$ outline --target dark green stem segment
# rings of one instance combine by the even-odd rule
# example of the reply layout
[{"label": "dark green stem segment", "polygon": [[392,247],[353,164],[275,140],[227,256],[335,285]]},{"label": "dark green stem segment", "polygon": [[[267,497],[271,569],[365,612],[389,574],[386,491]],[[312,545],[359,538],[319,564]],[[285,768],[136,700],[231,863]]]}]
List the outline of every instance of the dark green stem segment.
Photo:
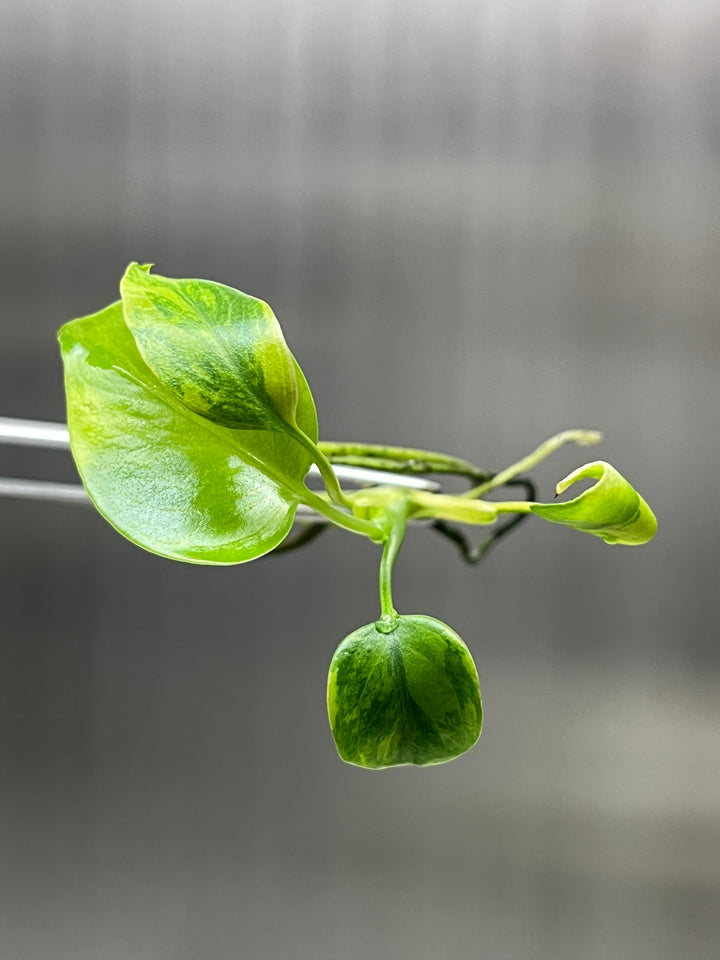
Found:
[{"label": "dark green stem segment", "polygon": [[490,478],[491,474],[480,469],[468,461],[440,453],[425,450],[384,445],[322,441],[317,445],[332,463],[407,473],[438,473],[455,474],[469,477],[479,482]]}]

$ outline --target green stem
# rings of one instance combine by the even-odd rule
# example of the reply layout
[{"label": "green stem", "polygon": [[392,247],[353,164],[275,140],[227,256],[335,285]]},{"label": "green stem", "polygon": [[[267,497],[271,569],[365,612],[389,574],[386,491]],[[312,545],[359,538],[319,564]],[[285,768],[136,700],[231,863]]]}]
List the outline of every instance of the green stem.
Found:
[{"label": "green stem", "polygon": [[527,514],[532,512],[531,507],[537,504],[533,501],[504,501],[493,504],[496,508],[498,514],[508,513]]},{"label": "green stem", "polygon": [[318,444],[314,443],[303,431],[296,427],[293,431],[294,436],[311,454],[320,472],[330,498],[336,505],[350,509],[352,504],[343,491],[329,461]]},{"label": "green stem", "polygon": [[383,537],[384,529],[382,525],[371,520],[366,520],[339,509],[333,504],[319,495],[305,487],[300,495],[303,502],[335,524],[351,532],[366,536],[375,542],[380,541]]},{"label": "green stem", "polygon": [[410,472],[425,473],[438,472],[455,473],[467,476],[485,476],[486,472],[481,470],[468,461],[433,451],[385,445],[321,441],[318,445],[332,462],[378,469],[401,469]]},{"label": "green stem", "polygon": [[337,504],[347,508],[351,508],[351,502],[347,497],[341,487],[330,462],[318,447],[315,446],[316,457],[315,462],[320,472],[329,494],[332,500]]},{"label": "green stem", "polygon": [[413,491],[408,495],[411,506],[410,516],[417,519],[427,518],[454,521],[460,523],[488,525],[496,522],[500,513],[529,513],[531,504],[527,501],[513,501],[493,502],[476,499],[469,499],[462,495],[435,494],[423,491]]},{"label": "green stem", "polygon": [[380,566],[379,577],[380,600],[381,610],[381,621],[389,625],[393,624],[397,621],[398,615],[393,605],[391,580],[393,563],[391,556],[390,539],[388,538],[385,542]]},{"label": "green stem", "polygon": [[402,496],[388,506],[387,516],[391,521],[391,527],[385,538],[379,573],[379,585],[381,612],[381,617],[378,623],[380,630],[388,633],[395,629],[398,619],[398,614],[393,605],[392,592],[392,573],[394,565],[405,535],[407,520],[408,499]]},{"label": "green stem", "polygon": [[530,470],[540,462],[568,442],[574,442],[582,446],[598,443],[602,438],[602,434],[597,431],[574,429],[561,432],[543,443],[530,454],[483,483],[460,495],[469,499],[480,497],[491,490],[499,488],[515,477]]}]

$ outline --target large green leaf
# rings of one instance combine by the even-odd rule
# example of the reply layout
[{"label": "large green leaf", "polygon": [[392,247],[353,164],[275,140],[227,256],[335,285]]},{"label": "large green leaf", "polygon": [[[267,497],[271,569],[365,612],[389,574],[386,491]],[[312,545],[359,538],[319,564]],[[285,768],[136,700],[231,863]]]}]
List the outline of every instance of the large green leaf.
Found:
[{"label": "large green leaf", "polygon": [[150,266],[132,263],[120,283],[125,321],[145,362],[161,381],[189,408],[208,419],[230,428],[287,431],[295,427],[298,393],[293,360],[275,316],[267,304],[227,286],[206,280],[176,280],[149,273]]},{"label": "large green leaf", "polygon": [[[167,557],[199,563],[227,564],[248,561],[269,551],[283,539],[291,527],[301,485],[312,458],[302,446],[283,434],[268,431],[227,429],[190,411],[158,380],[143,361],[125,323],[120,301],[96,314],[65,324],[59,335],[65,369],[69,429],[73,453],[84,484],[100,512],[125,536],[146,549]],[[299,390],[298,423],[311,438],[318,436],[315,408],[304,377],[296,367]]]},{"label": "large green leaf", "polygon": [[469,651],[459,636],[445,624],[426,615],[400,616],[391,633],[383,632],[384,623],[363,626],[346,638],[337,650],[331,663],[328,682],[328,710],[331,727],[339,754],[346,762],[374,769],[406,764],[426,765],[448,761],[468,750],[479,738],[482,721],[482,709],[476,669]]},{"label": "large green leaf", "polygon": [[563,524],[583,532],[597,536],[610,544],[639,545],[647,542],[654,536],[657,529],[657,521],[650,507],[621,474],[607,462],[596,461],[580,467],[557,484],[557,491],[559,495],[580,479],[597,479],[596,483],[572,500],[551,504],[532,503],[529,510],[551,522]]}]

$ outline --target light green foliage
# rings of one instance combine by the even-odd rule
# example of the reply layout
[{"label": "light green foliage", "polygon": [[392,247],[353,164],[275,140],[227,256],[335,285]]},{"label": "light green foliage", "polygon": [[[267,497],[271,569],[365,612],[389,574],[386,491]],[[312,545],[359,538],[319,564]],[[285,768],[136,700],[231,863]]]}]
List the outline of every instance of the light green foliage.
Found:
[{"label": "light green foliage", "polygon": [[605,542],[629,545],[640,545],[646,543],[655,535],[657,528],[656,518],[645,501],[611,465],[602,461],[596,461],[577,469],[556,485],[558,496],[579,480],[588,478],[597,479],[596,483],[572,500],[553,504],[530,504],[531,511],[549,521],[570,526],[577,530],[601,537]]},{"label": "light green foliage", "polygon": [[[380,567],[380,619],[354,632],[339,647],[332,661],[328,685],[328,713],[339,753],[347,762],[371,768],[444,762],[468,750],[479,736],[482,714],[477,676],[468,648],[449,627],[427,616],[397,616],[392,600],[392,572],[409,520],[427,520],[457,544],[470,563],[484,555],[493,535],[474,554],[453,524],[496,526],[495,542],[529,513],[615,543],[635,545],[651,540],[658,525],[648,505],[612,466],[599,460],[578,468],[556,486],[559,494],[581,479],[594,479],[595,484],[568,502],[539,503],[526,473],[564,443],[593,444],[601,439],[596,431],[571,430],[555,435],[523,459],[492,476],[465,460],[430,451],[352,443],[319,443],[314,403],[307,384],[268,305],[221,284],[198,280],[172,280],[151,273],[148,265],[131,264],[121,283],[122,300],[97,313],[66,324],[60,332],[72,450],[83,482],[100,512],[125,536],[147,550],[174,559],[207,564],[242,563],[280,546],[291,528],[298,504],[308,505],[337,527],[366,536],[384,547]],[[465,492],[453,495],[386,485],[353,492],[342,491],[330,461],[396,472],[453,474],[476,484]],[[485,493],[517,485],[525,487],[525,500],[485,500]],[[303,482],[312,462],[318,466],[327,492],[311,492]]]},{"label": "light green foliage", "polygon": [[469,651],[458,635],[442,622],[423,615],[405,615],[398,618],[390,631],[383,621],[363,626],[348,636],[338,648],[331,662],[328,683],[328,710],[331,727],[339,754],[348,763],[375,769],[406,764],[426,765],[446,762],[466,752],[479,738],[482,722],[482,709],[476,668]]},{"label": "light green foliage", "polygon": [[[302,482],[310,464],[310,455],[292,439],[274,433],[230,430],[197,415],[179,401],[147,368],[123,319],[122,307],[119,302],[98,313],[66,324],[59,334],[65,368],[68,422],[74,458],[84,483],[97,508],[120,532],[142,547],[166,557],[200,563],[238,563],[259,557],[280,543],[291,528]],[[314,404],[301,374],[298,417],[308,434],[317,434]]]}]

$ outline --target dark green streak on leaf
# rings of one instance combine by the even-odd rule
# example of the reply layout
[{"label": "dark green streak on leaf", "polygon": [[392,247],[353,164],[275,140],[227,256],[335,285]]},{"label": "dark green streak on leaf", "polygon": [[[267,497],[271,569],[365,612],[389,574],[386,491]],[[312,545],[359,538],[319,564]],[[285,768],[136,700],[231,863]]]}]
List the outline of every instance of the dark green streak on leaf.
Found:
[{"label": "dark green streak on leaf", "polygon": [[268,304],[221,284],[202,280],[174,280],[150,273],[146,267],[131,263],[121,283],[124,317],[143,358],[159,379],[189,408],[200,415],[229,428],[271,430],[286,432],[295,426],[298,391],[293,360],[276,319]]}]

